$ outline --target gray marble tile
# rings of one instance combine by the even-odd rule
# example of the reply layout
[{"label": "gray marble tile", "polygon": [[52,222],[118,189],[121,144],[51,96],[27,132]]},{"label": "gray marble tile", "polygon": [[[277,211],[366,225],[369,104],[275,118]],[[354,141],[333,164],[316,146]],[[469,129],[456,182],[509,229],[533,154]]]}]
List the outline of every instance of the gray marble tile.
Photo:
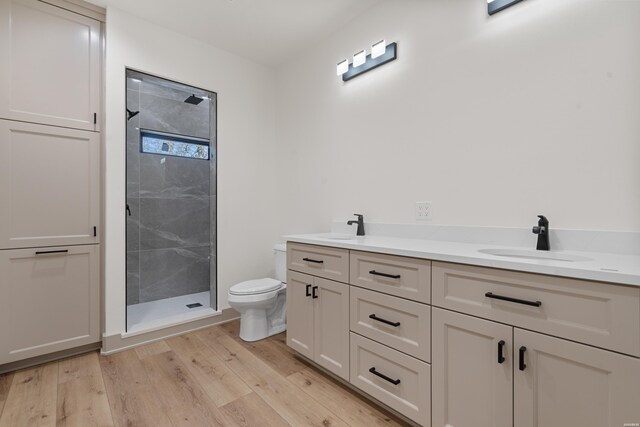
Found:
[{"label": "gray marble tile", "polygon": [[128,253],[140,250],[140,199],[133,197],[131,198],[127,198],[127,204],[130,208],[131,216],[126,211],[126,248]]},{"label": "gray marble tile", "polygon": [[210,162],[205,160],[184,158],[142,153],[140,157],[141,170],[140,179],[140,196],[144,198],[201,198],[210,195]]},{"label": "gray marble tile", "polygon": [[188,294],[206,291],[210,289],[210,268],[209,251],[208,247],[153,250],[140,252],[140,302],[146,302]]},{"label": "gray marble tile", "polygon": [[209,197],[197,199],[140,199],[140,250],[201,246],[210,247],[210,205]]},{"label": "gray marble tile", "polygon": [[[203,97],[206,93],[201,90],[189,88],[188,86],[178,87],[182,85],[173,83],[169,83],[165,85],[152,83],[145,80],[140,86],[140,92],[175,101],[184,102],[189,96],[194,95],[198,97]],[[205,99],[196,107],[205,109],[208,111],[210,107],[210,101]],[[169,87],[169,85],[177,86],[175,87]]]},{"label": "gray marble tile", "polygon": [[139,304],[140,279],[139,266],[139,252],[133,252],[127,254],[126,299],[127,305]]},{"label": "gray marble tile", "polygon": [[140,127],[144,129],[161,131],[175,134],[205,138],[209,138],[209,110],[183,102],[160,97],[145,93],[141,93],[140,100]]}]

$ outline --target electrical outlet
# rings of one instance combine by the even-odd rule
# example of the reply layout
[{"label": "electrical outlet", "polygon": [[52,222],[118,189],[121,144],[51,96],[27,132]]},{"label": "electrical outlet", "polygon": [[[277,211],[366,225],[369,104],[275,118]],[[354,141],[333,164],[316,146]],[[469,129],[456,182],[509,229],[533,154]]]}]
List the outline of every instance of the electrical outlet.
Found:
[{"label": "electrical outlet", "polygon": [[428,221],[432,220],[433,215],[432,206],[432,201],[424,201],[422,202],[416,202],[415,209],[415,214],[416,220]]}]

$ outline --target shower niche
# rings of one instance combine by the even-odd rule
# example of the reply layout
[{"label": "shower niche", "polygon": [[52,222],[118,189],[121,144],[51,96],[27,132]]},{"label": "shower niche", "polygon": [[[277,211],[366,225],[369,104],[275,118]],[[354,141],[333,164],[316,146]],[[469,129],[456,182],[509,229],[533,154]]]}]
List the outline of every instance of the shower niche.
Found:
[{"label": "shower niche", "polygon": [[133,332],[184,321],[216,311],[216,93],[128,69],[126,73],[126,211],[126,242],[127,332]]}]

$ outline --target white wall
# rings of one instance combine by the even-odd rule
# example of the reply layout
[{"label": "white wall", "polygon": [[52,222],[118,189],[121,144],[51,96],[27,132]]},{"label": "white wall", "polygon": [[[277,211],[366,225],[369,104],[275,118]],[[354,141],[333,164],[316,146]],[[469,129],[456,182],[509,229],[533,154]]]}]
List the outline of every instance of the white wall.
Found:
[{"label": "white wall", "polygon": [[242,280],[270,275],[273,269],[272,247],[277,238],[275,227],[276,212],[273,208],[275,181],[275,135],[274,98],[275,76],[272,70],[126,14],[116,9],[109,9],[107,20],[106,95],[105,212],[105,297],[106,336],[125,331],[125,71],[125,66],[218,92],[218,300],[220,309],[228,307],[226,295],[230,285]]},{"label": "white wall", "polygon": [[[388,1],[365,14],[319,46],[314,46],[279,69],[277,114],[279,177],[279,229],[282,234],[328,230],[332,219],[347,219],[353,212],[364,213],[369,222],[414,223],[414,202],[420,200],[433,200],[434,223],[467,225],[532,226],[539,212],[548,215],[552,227],[640,231],[640,1],[592,0],[528,0],[489,18],[485,1],[481,0]],[[383,38],[398,42],[399,60],[345,83],[335,75],[335,63]]]}]

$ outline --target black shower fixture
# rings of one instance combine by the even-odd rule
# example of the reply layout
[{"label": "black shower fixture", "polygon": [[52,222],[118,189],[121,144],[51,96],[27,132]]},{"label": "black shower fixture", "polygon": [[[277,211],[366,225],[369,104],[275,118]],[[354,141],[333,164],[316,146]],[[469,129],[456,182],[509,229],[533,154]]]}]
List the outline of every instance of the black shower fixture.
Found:
[{"label": "black shower fixture", "polygon": [[138,115],[140,111],[132,111],[127,108],[126,110],[127,114],[127,120],[129,120]]},{"label": "black shower fixture", "polygon": [[192,95],[190,96],[183,102],[195,105],[197,105],[203,101],[203,98],[197,97],[194,95]]}]

